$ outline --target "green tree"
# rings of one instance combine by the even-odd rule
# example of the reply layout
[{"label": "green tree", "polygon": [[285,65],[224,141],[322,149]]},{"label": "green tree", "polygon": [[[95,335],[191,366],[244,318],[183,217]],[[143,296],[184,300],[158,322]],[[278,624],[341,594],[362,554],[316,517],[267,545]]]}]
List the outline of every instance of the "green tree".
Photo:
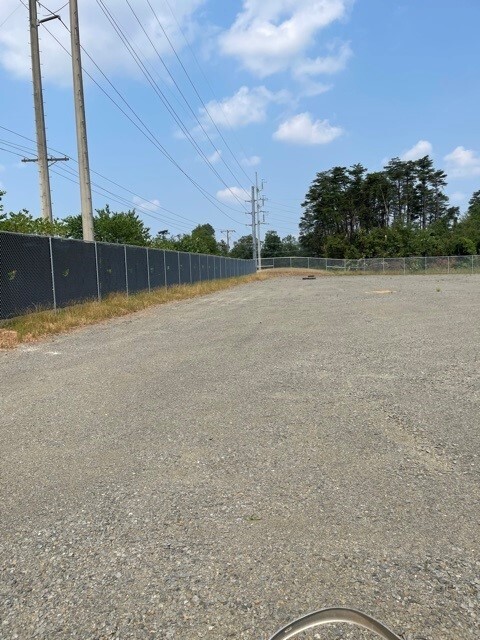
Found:
[{"label": "green tree", "polygon": [[432,159],[426,156],[415,161],[405,161],[395,157],[387,163],[383,171],[368,173],[362,165],[356,164],[349,168],[337,166],[317,174],[308,191],[302,206],[304,210],[300,222],[300,243],[302,251],[309,255],[321,255],[331,257],[383,256],[394,257],[416,253],[424,255],[438,255],[448,251],[448,240],[455,240],[454,246],[459,251],[466,251],[471,245],[460,239],[472,239],[477,252],[480,248],[480,232],[478,228],[476,211],[480,211],[480,192],[476,192],[466,218],[458,224],[459,210],[449,205],[448,198],[444,191],[447,183],[447,176],[443,171],[435,169]]},{"label": "green tree", "polygon": [[454,238],[463,237],[470,239],[472,241],[476,254],[480,253],[480,191],[475,191],[472,195],[466,215],[457,225],[455,220],[458,220],[458,214],[454,216],[453,225],[453,234]]},{"label": "green tree", "polygon": [[60,220],[55,220],[52,222],[42,218],[34,218],[26,209],[16,213],[12,212],[5,214],[0,212],[0,230],[28,234],[58,236],[65,236],[67,232],[64,222]]},{"label": "green tree", "polygon": [[298,241],[296,237],[292,235],[286,235],[282,240],[282,247],[281,251],[283,256],[296,256],[300,255],[300,246]]},{"label": "green tree", "polygon": [[262,257],[272,257],[279,256],[283,255],[283,246],[282,241],[277,232],[273,230],[269,230],[265,235],[262,250]]},{"label": "green tree", "polygon": [[[125,212],[112,212],[107,204],[104,209],[96,210],[93,221],[94,225],[94,234],[96,240],[102,242],[126,244],[145,246],[151,242],[150,231],[136,213],[135,210],[129,210]],[[82,220],[80,215],[76,216],[70,216],[65,219],[69,237],[80,239],[83,237],[82,228]]]},{"label": "green tree", "polygon": [[251,235],[241,236],[236,242],[235,240],[234,245],[230,252],[230,256],[235,258],[246,259],[252,259],[253,255],[253,244]]},{"label": "green tree", "polygon": [[228,248],[226,243],[223,239],[218,242],[217,247],[218,253],[223,256],[228,256]]},{"label": "green tree", "polygon": [[215,254],[219,253],[214,229],[211,224],[205,223],[207,224],[201,224],[194,228],[191,234],[193,245],[197,248],[193,250],[198,253]]}]

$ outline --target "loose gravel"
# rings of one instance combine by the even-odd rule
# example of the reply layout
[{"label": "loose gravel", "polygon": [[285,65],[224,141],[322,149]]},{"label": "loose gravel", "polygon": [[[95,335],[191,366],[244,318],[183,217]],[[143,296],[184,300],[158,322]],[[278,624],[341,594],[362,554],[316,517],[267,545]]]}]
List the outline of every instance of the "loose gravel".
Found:
[{"label": "loose gravel", "polygon": [[[363,277],[271,280],[156,309],[0,355],[0,492],[0,639],[265,639],[290,620],[312,610],[332,605],[356,607],[378,618],[407,640],[477,640],[480,636],[480,445],[479,412],[480,276]],[[303,635],[306,639],[374,638],[369,634],[340,626]]]}]

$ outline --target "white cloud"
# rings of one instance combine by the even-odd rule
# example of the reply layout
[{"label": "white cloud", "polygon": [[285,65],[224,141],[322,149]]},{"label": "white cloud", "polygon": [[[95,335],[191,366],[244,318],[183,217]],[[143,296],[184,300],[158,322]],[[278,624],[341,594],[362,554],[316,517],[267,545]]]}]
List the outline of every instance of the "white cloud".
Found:
[{"label": "white cloud", "polygon": [[246,157],[241,160],[241,164],[246,167],[251,167],[258,166],[261,162],[261,158],[258,156],[254,155],[248,158]]},{"label": "white cloud", "polygon": [[345,43],[346,44],[341,45],[338,52],[330,55],[313,59],[307,58],[296,65],[294,72],[296,76],[309,76],[323,74],[334,74],[344,70],[348,61],[352,55],[352,51],[349,45]]},{"label": "white cloud", "polygon": [[243,8],[229,30],[220,35],[219,41],[221,52],[238,58],[245,67],[259,76],[264,77],[288,69],[294,69],[296,65],[304,56],[307,50],[318,38],[318,32],[346,15],[348,8],[353,4],[353,0],[243,0]]},{"label": "white cloud", "polygon": [[[139,73],[138,69],[95,0],[82,0],[79,12],[81,40],[83,46],[105,72],[120,75],[135,75]],[[21,8],[8,19],[0,31],[0,65],[17,77],[31,79],[30,63],[29,36],[27,25],[27,11]],[[45,80],[62,85],[69,85],[71,81],[71,60],[44,27],[40,27],[40,39],[42,71]],[[156,59],[156,54],[124,0],[109,0],[108,7],[112,14],[121,26],[129,42],[151,60]],[[152,12],[147,3],[134,3],[136,12],[145,29],[161,54],[170,54],[170,48]],[[175,45],[180,49],[184,41],[171,14],[162,0],[150,0],[159,19]],[[183,28],[193,34],[195,29],[193,21],[193,13],[207,0],[180,0],[175,3],[176,16]],[[46,27],[63,45],[66,49],[70,49],[69,34],[58,19],[47,23]],[[18,5],[18,0],[0,0],[0,25]],[[65,24],[69,25],[68,6],[58,12]],[[94,67],[84,54],[82,61],[87,71]],[[38,18],[48,14],[41,11]]]},{"label": "white cloud", "polygon": [[159,209],[160,205],[160,201],[158,199],[148,200],[144,200],[136,196],[133,199],[133,204],[137,207],[151,212],[155,212]]},{"label": "white cloud", "polygon": [[466,149],[462,146],[458,146],[449,154],[444,157],[446,164],[446,170],[450,177],[462,178],[480,176],[480,158],[475,151]]},{"label": "white cloud", "polygon": [[208,159],[211,164],[215,164],[219,162],[221,158],[222,154],[221,150],[216,149],[209,157],[208,155]]},{"label": "white cloud", "polygon": [[304,77],[306,78],[302,78],[302,87],[301,91],[299,95],[302,97],[312,97],[320,95],[327,92],[332,89],[332,85],[319,82],[312,82],[309,78]]},{"label": "white cloud", "polygon": [[[206,106],[209,114],[219,127],[230,128],[234,129],[254,123],[259,123],[265,121],[269,104],[274,103],[281,103],[287,101],[289,97],[287,91],[281,91],[275,94],[262,86],[251,89],[243,85],[233,96],[224,99],[220,102],[216,101],[209,102]],[[202,108],[201,115],[204,124],[208,126],[209,120],[207,113]]]},{"label": "white cloud", "polygon": [[415,145],[402,154],[401,159],[405,161],[414,161],[424,157],[432,154],[433,150],[433,146],[429,141],[423,140],[419,140]]},{"label": "white cloud", "polygon": [[283,122],[273,135],[274,139],[285,142],[296,144],[310,145],[327,144],[344,133],[341,128],[330,125],[329,120],[319,120],[313,121],[311,115],[306,112],[297,115]]},{"label": "white cloud", "polygon": [[238,203],[238,199],[242,201],[246,201],[250,199],[250,195],[244,190],[236,186],[232,186],[232,187],[221,190],[216,193],[216,197],[220,200],[227,203]]}]

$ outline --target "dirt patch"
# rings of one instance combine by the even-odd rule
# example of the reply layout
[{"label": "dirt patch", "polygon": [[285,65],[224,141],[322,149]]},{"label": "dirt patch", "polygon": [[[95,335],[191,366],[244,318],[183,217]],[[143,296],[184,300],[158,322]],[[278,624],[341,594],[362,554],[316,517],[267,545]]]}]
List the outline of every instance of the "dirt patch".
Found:
[{"label": "dirt patch", "polygon": [[18,342],[18,335],[16,331],[10,330],[6,330],[0,329],[0,349],[11,349],[17,346]]}]

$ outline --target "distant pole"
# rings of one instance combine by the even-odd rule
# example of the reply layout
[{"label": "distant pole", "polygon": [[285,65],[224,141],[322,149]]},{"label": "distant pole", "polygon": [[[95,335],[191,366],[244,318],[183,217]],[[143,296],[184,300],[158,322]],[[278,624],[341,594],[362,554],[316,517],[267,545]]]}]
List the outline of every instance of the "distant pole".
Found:
[{"label": "distant pole", "polygon": [[259,173],[255,172],[256,192],[256,203],[257,223],[257,227],[258,231],[257,236],[257,247],[258,265],[258,269],[261,270],[261,230],[260,207],[260,197],[259,199],[260,190],[258,184],[258,174]]},{"label": "distant pole", "polygon": [[230,234],[232,233],[236,233],[236,231],[231,229],[226,229],[224,230],[220,230],[220,233],[225,234],[226,234],[226,239],[227,251],[230,251]]},{"label": "distant pole", "polygon": [[85,110],[82,71],[80,42],[77,0],[69,0],[72,60],[73,82],[76,129],[79,171],[83,240],[88,241],[94,241],[93,215],[87,138]]},{"label": "distant pole", "polygon": [[251,204],[252,226],[252,239],[253,259],[257,267],[257,253],[256,230],[256,205],[255,190],[255,186],[251,186]]},{"label": "distant pole", "polygon": [[43,218],[51,222],[53,221],[47,149],[41,73],[40,60],[38,30],[38,22],[36,0],[29,0],[30,43],[31,48],[33,91],[36,130],[37,152],[37,158],[39,170],[39,184],[40,190],[41,212]]}]

